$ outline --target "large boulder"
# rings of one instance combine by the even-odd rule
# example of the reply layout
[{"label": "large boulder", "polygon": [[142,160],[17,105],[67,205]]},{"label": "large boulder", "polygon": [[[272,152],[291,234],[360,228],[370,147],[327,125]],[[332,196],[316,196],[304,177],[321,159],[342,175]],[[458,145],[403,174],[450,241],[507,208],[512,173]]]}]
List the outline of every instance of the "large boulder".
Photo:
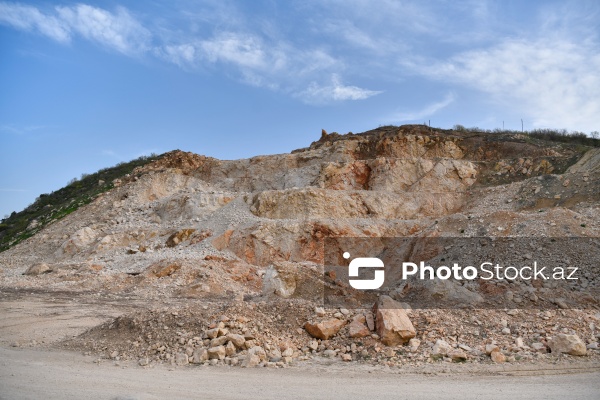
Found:
[{"label": "large boulder", "polygon": [[586,355],[587,351],[585,343],[576,335],[562,334],[558,334],[549,341],[549,346],[552,353],[564,353],[576,356],[582,356]]},{"label": "large boulder", "polygon": [[306,322],[304,326],[305,330],[312,336],[319,339],[326,340],[334,336],[346,325],[346,321],[333,318],[329,320],[316,323]]},{"label": "large boulder", "polygon": [[402,307],[401,303],[397,302],[388,296],[381,296],[372,309],[376,317],[376,333],[380,336],[382,343],[388,346],[395,346],[405,344],[412,338],[416,336],[416,331],[406,312]]},{"label": "large boulder", "polygon": [[366,321],[366,315],[360,314],[355,317],[348,326],[348,333],[350,338],[363,338],[370,335],[371,333],[367,326],[365,325]]}]

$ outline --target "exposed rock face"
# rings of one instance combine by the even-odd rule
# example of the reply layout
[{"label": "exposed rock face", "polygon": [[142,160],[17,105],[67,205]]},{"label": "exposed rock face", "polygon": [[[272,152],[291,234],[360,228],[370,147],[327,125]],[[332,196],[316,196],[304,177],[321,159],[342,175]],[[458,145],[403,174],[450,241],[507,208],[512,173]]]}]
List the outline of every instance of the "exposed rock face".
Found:
[{"label": "exposed rock face", "polygon": [[582,356],[586,355],[587,351],[585,343],[576,335],[558,334],[548,343],[552,353],[564,353],[576,356]]},{"label": "exposed rock face", "polygon": [[297,278],[293,266],[286,268],[285,264],[278,264],[277,266],[273,265],[269,266],[266,271],[263,278],[263,293],[267,295],[275,294],[281,297],[287,298],[292,296],[296,289]]},{"label": "exposed rock face", "polygon": [[[222,160],[176,151],[119,179],[111,190],[0,255],[0,285],[27,289],[43,282],[45,289],[127,294],[157,304],[172,297],[183,303],[201,299],[216,305],[235,303],[255,318],[272,304],[287,303],[289,308],[276,312],[259,326],[235,321],[227,329],[212,321],[197,340],[192,337],[193,346],[170,337],[163,344],[179,343],[178,347],[160,350],[161,346],[136,358],[175,362],[210,363],[253,365],[286,362],[293,358],[314,352],[349,361],[363,360],[362,349],[344,346],[364,341],[365,352],[383,345],[396,346],[410,342],[410,352],[429,352],[438,338],[454,345],[450,349],[438,344],[436,351],[440,358],[471,361],[480,352],[482,358],[510,362],[515,334],[546,329],[543,325],[515,330],[510,325],[499,327],[497,341],[511,341],[486,349],[479,335],[471,353],[429,322],[435,311],[416,309],[409,316],[401,304],[386,296],[380,298],[372,313],[358,314],[318,307],[319,322],[302,324],[314,316],[315,306],[322,306],[324,287],[330,288],[342,299],[352,297],[339,272],[323,270],[325,238],[373,237],[372,254],[377,255],[383,237],[504,236],[524,237],[599,236],[598,212],[600,185],[597,149],[582,156],[581,147],[534,142],[520,135],[490,135],[438,130],[422,126],[386,127],[356,135],[327,134],[306,148],[287,154],[262,156],[241,160]],[[461,304],[478,305],[481,290],[501,290],[496,284],[478,286],[436,281],[412,286],[426,295],[452,299]],[[523,303],[548,305],[550,288],[527,285],[524,296],[516,292],[509,295]],[[257,332],[307,341],[282,348],[268,339],[251,337]],[[546,356],[546,339],[524,335],[535,356]],[[40,274],[49,269],[32,266],[43,261],[54,272],[34,279],[20,275],[29,268],[29,274]],[[185,321],[173,320],[169,332],[195,331],[196,327],[178,329]],[[389,290],[396,301],[407,301],[400,286]],[[393,359],[401,352],[384,348],[377,357]],[[415,338],[415,326],[436,335]],[[338,342],[329,348],[313,338]],[[288,315],[285,310],[297,309],[310,313]],[[489,325],[472,323],[472,329],[482,330]],[[563,352],[557,337],[553,352]],[[154,340],[139,346],[145,349],[155,345]],[[599,285],[593,275],[586,284]],[[268,356],[256,348],[264,345]],[[163,320],[155,329],[164,329]]]},{"label": "exposed rock face", "polygon": [[194,229],[184,229],[174,233],[167,239],[166,244],[167,247],[174,247],[186,240],[197,230]]},{"label": "exposed rock face", "polygon": [[84,227],[75,232],[66,242],[64,242],[59,250],[62,254],[67,255],[73,255],[78,252],[83,250],[96,239],[97,234],[92,228],[88,227]]},{"label": "exposed rock face", "polygon": [[399,193],[366,191],[333,191],[324,189],[308,188],[276,191],[264,191],[254,197],[251,209],[257,216],[278,219],[336,218],[370,218],[393,219],[411,219],[420,217],[445,215],[453,212],[463,205],[462,197],[454,193],[418,192],[420,193],[403,192]]},{"label": "exposed rock face", "polygon": [[407,343],[412,338],[416,337],[416,332],[414,327],[401,304],[388,296],[381,296],[373,309],[375,315],[376,327],[376,331],[385,345],[391,346],[395,346]]},{"label": "exposed rock face", "polygon": [[340,330],[340,329],[346,325],[346,321],[337,319],[332,319],[317,323],[306,322],[304,326],[305,330],[312,336],[319,339],[326,340],[336,335]]},{"label": "exposed rock face", "polygon": [[284,261],[276,261],[266,269],[263,278],[263,295],[269,296],[274,295],[285,298],[293,297],[310,298],[318,298],[322,293],[323,288],[322,279],[317,270],[308,265]]}]

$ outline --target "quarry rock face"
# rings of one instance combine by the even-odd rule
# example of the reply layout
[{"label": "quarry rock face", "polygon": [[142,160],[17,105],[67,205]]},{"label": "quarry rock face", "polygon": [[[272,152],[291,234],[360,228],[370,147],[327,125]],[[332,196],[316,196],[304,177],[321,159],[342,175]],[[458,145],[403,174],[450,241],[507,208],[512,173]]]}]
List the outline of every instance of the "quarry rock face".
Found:
[{"label": "quarry rock face", "polygon": [[[241,160],[221,160],[181,151],[172,151],[112,182],[112,188],[63,218],[52,223],[0,255],[0,286],[22,291],[37,289],[128,296],[161,310],[146,315],[148,324],[142,326],[137,316],[122,326],[133,344],[117,353],[132,352],[144,366],[150,362],[242,365],[246,367],[281,365],[316,354],[347,361],[370,360],[397,363],[399,346],[419,360],[444,359],[455,362],[476,359],[510,362],[513,353],[535,358],[546,356],[546,333],[556,337],[548,344],[554,353],[582,354],[586,349],[568,333],[565,338],[551,329],[561,321],[560,329],[574,329],[588,341],[591,323],[598,325],[595,315],[563,308],[565,316],[552,311],[561,305],[553,288],[514,281],[510,293],[502,294],[521,303],[540,305],[538,312],[506,314],[512,309],[474,311],[481,302],[481,292],[501,290],[496,286],[433,281],[409,287],[431,297],[444,297],[473,307],[467,310],[413,310],[410,315],[402,297],[407,286],[390,288],[389,296],[381,296],[372,310],[353,308],[355,298],[342,276],[324,268],[326,238],[373,238],[373,257],[380,251],[378,237],[600,237],[600,158],[598,150],[555,142],[537,141],[520,134],[476,134],[411,125],[399,127],[383,127],[360,134],[326,134],[305,148],[285,154],[259,156]],[[348,303],[343,308],[322,304],[325,288]],[[96,341],[86,339],[83,343],[98,343],[95,349],[109,348],[100,329]],[[598,278],[591,273],[584,283],[590,287],[600,285]],[[179,308],[161,312],[163,305],[176,300]],[[520,347],[513,344],[528,331],[534,336],[522,338]],[[187,305],[198,307],[183,318]],[[576,314],[571,323],[565,322],[572,311]],[[39,228],[32,220],[24,226]],[[566,246],[558,239],[552,246]],[[592,345],[586,354],[597,353]],[[340,254],[350,249],[334,248]]]},{"label": "quarry rock face", "polygon": [[[77,265],[96,265],[104,276],[140,273],[161,264],[182,266],[176,273],[168,269],[140,275],[147,277],[154,275],[182,280],[178,292],[194,296],[211,296],[231,290],[249,294],[254,291],[284,297],[306,294],[319,295],[316,286],[322,285],[319,264],[323,262],[323,240],[328,237],[386,237],[460,235],[537,235],[546,219],[565,220],[566,232],[544,228],[543,235],[566,234],[573,236],[591,234],[588,208],[598,203],[598,149],[584,154],[573,147],[548,143],[535,144],[518,135],[469,134],[410,125],[401,127],[384,127],[360,134],[326,134],[308,147],[285,154],[262,156],[241,160],[221,160],[180,151],[168,153],[122,177],[113,189],[99,196],[91,203],[47,227],[23,244],[0,254],[2,269],[22,274],[29,266],[43,262],[55,270],[75,271]],[[424,289],[436,294],[476,303],[478,294],[460,287],[432,283]],[[543,215],[533,212],[545,207],[549,210]],[[120,278],[107,284],[121,285]]]}]

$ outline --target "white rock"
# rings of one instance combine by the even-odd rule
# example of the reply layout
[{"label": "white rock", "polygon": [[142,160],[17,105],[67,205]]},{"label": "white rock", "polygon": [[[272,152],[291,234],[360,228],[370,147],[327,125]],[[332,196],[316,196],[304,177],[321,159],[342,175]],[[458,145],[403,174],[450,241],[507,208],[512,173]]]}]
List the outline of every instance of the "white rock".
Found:
[{"label": "white rock", "polygon": [[432,357],[436,358],[440,358],[444,356],[446,356],[454,349],[447,342],[441,339],[438,339],[434,345],[432,349]]},{"label": "white rock", "polygon": [[585,343],[576,335],[558,334],[549,341],[549,346],[553,354],[554,353],[564,353],[577,356],[582,356],[587,354]]}]

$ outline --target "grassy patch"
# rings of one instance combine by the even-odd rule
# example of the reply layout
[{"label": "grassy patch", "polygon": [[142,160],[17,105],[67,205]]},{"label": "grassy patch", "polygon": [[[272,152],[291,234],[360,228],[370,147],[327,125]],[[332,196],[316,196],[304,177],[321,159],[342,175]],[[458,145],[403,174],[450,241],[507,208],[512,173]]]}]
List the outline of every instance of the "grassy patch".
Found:
[{"label": "grassy patch", "polygon": [[563,129],[537,129],[529,131],[511,130],[500,129],[488,130],[475,127],[467,128],[461,125],[454,125],[453,130],[461,132],[493,134],[517,134],[524,135],[528,138],[532,138],[549,141],[582,145],[592,147],[600,147],[600,140],[597,132],[592,132],[591,137],[582,132],[575,131],[571,132]]},{"label": "grassy patch", "polygon": [[66,186],[52,193],[40,195],[35,202],[20,212],[15,212],[0,222],[0,252],[4,251],[33,235],[49,224],[62,218],[76,210],[80,207],[89,203],[100,194],[114,188],[113,181],[129,174],[137,167],[145,165],[158,159],[163,156],[152,155],[148,157],[144,156],[128,162],[120,163],[112,167],[102,169],[95,173],[82,175],[81,179],[74,179]]}]

